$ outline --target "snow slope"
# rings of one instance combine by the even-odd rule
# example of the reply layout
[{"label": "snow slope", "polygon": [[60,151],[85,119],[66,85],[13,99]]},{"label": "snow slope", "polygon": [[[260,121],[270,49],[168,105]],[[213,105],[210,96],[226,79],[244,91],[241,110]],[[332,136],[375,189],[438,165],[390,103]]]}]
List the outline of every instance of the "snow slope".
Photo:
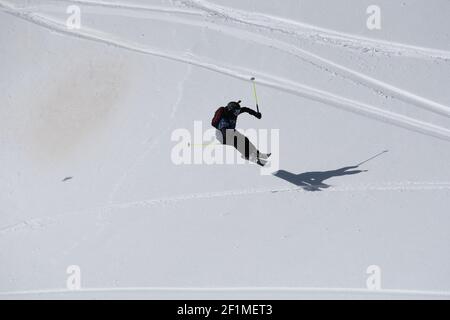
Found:
[{"label": "snow slope", "polygon": [[[366,29],[367,8],[373,1],[284,0],[280,2],[256,0],[0,0],[0,98],[0,163],[0,298],[206,298],[383,298],[450,298],[449,210],[450,180],[450,54],[448,1],[376,1],[381,9],[382,29]],[[246,106],[255,105],[249,77],[255,76],[263,119],[242,115],[237,123],[240,128],[279,129],[279,170],[275,175],[263,175],[255,165],[175,165],[171,159],[173,131],[184,127],[193,133],[195,121],[202,121],[205,131],[217,106],[240,98]],[[66,288],[68,265],[80,266],[82,290],[74,292]],[[367,268],[374,264],[381,269],[381,291],[367,291]],[[70,4],[81,8],[81,29],[68,29],[66,24]],[[385,150],[389,150],[360,166],[361,173],[347,174],[341,168],[354,166]],[[206,147],[193,143],[193,150]]]}]

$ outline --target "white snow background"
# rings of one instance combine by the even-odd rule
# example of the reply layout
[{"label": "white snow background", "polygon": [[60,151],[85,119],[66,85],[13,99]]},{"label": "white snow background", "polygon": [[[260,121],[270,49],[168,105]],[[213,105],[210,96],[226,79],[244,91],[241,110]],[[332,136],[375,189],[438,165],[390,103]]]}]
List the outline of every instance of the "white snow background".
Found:
[{"label": "white snow background", "polygon": [[[0,298],[411,298],[450,298],[450,2],[445,0],[280,0],[57,0],[0,0]],[[250,78],[255,75],[262,120],[243,114],[238,121],[238,128],[280,129],[279,168],[300,177],[328,175],[327,186],[314,191],[302,184],[296,185],[273,175],[262,175],[257,165],[175,165],[171,160],[173,130],[184,128],[193,131],[194,121],[202,121],[206,130],[216,108],[238,98],[245,105],[254,108]],[[381,269],[381,291],[367,290],[367,267],[374,265]],[[68,266],[81,267],[81,290],[71,291],[66,287]],[[334,170],[357,164],[385,150],[389,151],[359,167],[367,172],[338,176]],[[371,30],[366,26],[370,4],[380,7],[381,29]],[[81,28],[69,30],[67,7],[75,5],[80,8]]]}]

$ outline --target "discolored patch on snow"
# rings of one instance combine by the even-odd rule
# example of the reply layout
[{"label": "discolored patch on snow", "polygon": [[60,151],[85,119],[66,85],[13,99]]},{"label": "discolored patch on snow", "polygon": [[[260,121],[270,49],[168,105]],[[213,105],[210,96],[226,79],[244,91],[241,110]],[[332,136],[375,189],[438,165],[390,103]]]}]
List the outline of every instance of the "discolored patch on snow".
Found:
[{"label": "discolored patch on snow", "polygon": [[32,128],[31,147],[33,156],[38,160],[43,161],[61,160],[69,156],[79,146],[90,139],[95,138],[101,128],[105,126],[112,113],[120,107],[120,98],[126,88],[126,73],[122,65],[110,57],[100,59],[87,59],[83,62],[74,64],[63,74],[59,74],[53,79],[61,79],[50,82],[47,91],[39,94],[35,101],[30,103],[36,108],[36,119]]}]

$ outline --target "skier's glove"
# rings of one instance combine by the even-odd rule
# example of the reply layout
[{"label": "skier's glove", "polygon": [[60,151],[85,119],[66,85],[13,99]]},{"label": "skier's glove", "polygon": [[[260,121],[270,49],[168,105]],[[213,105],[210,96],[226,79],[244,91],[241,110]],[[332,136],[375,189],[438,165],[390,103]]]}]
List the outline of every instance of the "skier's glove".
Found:
[{"label": "skier's glove", "polygon": [[262,118],[262,114],[259,112],[258,111],[255,115],[256,118],[261,119]]}]

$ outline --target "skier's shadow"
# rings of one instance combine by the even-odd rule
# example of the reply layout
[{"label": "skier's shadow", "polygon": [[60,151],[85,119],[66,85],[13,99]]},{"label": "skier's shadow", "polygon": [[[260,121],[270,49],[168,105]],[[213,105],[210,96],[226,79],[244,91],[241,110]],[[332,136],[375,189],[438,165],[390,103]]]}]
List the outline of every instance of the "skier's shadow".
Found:
[{"label": "skier's shadow", "polygon": [[323,182],[333,177],[337,177],[341,176],[359,174],[368,170],[353,170],[360,166],[349,166],[338,169],[327,171],[308,172],[297,174],[292,173],[284,170],[280,170],[273,174],[277,177],[303,188],[304,190],[309,191],[322,191],[322,190],[330,187],[331,186]]}]

